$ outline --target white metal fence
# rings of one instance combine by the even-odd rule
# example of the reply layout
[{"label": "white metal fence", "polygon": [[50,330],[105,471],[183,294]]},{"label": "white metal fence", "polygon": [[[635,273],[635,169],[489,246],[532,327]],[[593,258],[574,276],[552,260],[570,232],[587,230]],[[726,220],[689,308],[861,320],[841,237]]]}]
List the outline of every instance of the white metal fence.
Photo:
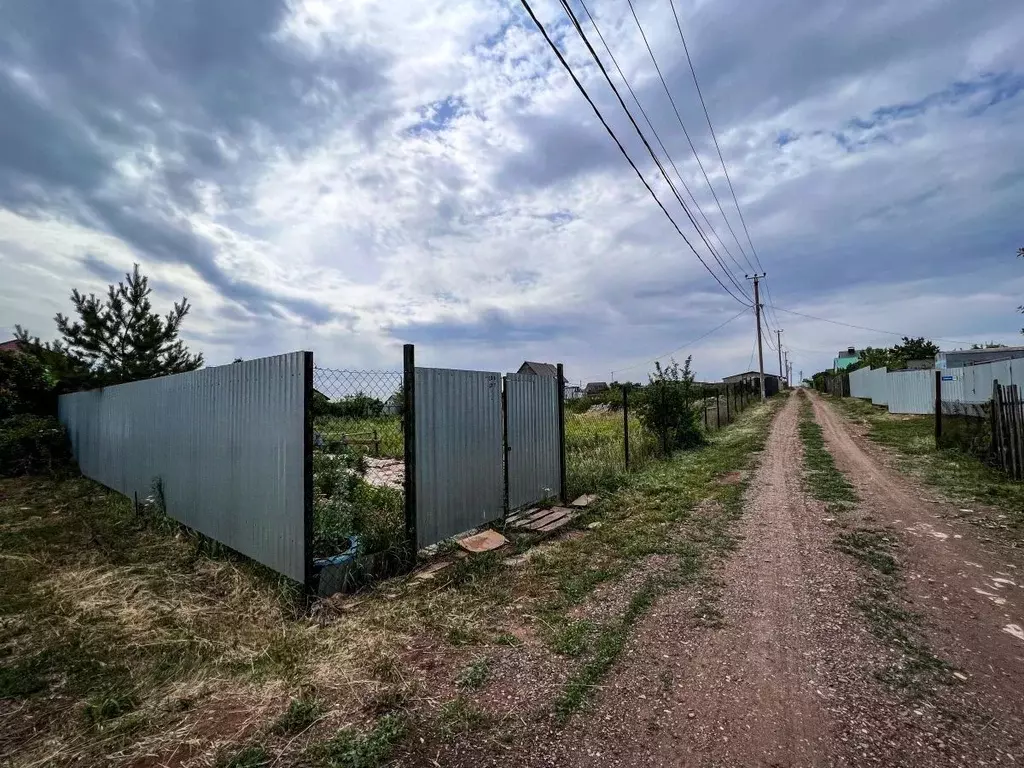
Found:
[{"label": "white metal fence", "polygon": [[297,352],[60,396],[58,407],[60,422],[67,427],[74,455],[83,474],[129,497],[147,498],[158,484],[168,516],[300,582],[307,581],[309,521],[306,484],[308,459],[305,408],[312,367],[312,353]]},{"label": "white metal fence", "polygon": [[935,409],[935,379],[933,370],[908,370],[888,372],[887,381],[889,390],[888,397],[888,408],[891,413],[906,414],[926,414],[933,413]]},{"label": "white metal fence", "polygon": [[[870,399],[874,405],[887,405],[890,412],[904,414],[929,414],[935,411],[935,370],[888,371],[884,368],[878,369],[863,368],[849,373],[851,397]],[[1024,387],[1024,358],[961,368],[941,369],[941,392],[943,402],[952,403],[982,404],[991,401],[994,381],[1004,385],[1014,384]]]}]

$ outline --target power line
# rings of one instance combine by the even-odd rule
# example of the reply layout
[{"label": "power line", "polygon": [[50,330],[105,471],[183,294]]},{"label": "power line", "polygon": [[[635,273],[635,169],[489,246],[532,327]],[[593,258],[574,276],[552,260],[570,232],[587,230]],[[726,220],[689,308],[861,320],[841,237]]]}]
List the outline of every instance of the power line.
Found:
[{"label": "power line", "polygon": [[634,162],[629,156],[622,144],[610,127],[593,100],[567,62],[561,52],[550,37],[547,31],[535,14],[528,0],[520,0],[522,5],[549,46],[578,89],[584,97],[607,132],[652,197],[680,236],[697,257],[703,266],[721,287],[736,301],[747,306],[742,300],[735,296],[711,269],[693,246],[672,217]]},{"label": "power line", "polygon": [[[677,28],[687,61],[698,96],[729,187],[731,195],[752,253],[760,271],[765,272],[753,242],[741,208],[715,131],[709,113],[688,48],[674,0],[669,0]],[[774,302],[769,285],[765,281],[765,287],[767,295],[767,305],[774,312]],[[776,325],[780,325],[776,314],[775,319]]]},{"label": "power line", "polygon": [[697,151],[681,117],[679,110],[658,64],[643,28],[635,11],[632,0],[627,0],[630,10],[650,56],[680,126],[718,207],[732,235],[751,270],[755,272],[759,271],[759,267],[755,267],[747,255],[728,218],[725,213],[716,191],[710,180]]},{"label": "power line", "polygon": [[708,337],[746,313],[747,309],[743,309],[738,313],[706,333],[688,342],[676,349],[664,354],[658,356],[652,359],[619,369],[614,369],[612,373],[619,373],[633,369],[641,366],[645,366],[675,354],[682,350],[692,346],[698,342]]},{"label": "power line", "polygon": [[[641,103],[624,73],[592,14],[584,0],[579,1],[615,68],[658,144],[670,164],[683,188],[704,222],[735,265],[741,270],[743,269],[710,221],[687,184],[647,113]],[[701,232],[703,240],[708,245],[709,251],[713,249]],[[745,292],[743,295],[752,301]]]},{"label": "power line", "polygon": [[[765,271],[759,260],[745,221],[730,177],[706,105],[687,46],[675,5],[674,0],[669,0],[670,4],[694,83],[721,163],[742,225],[752,252],[761,271]],[[627,0],[630,4],[632,9],[631,0]]]},{"label": "power line", "polygon": [[[915,338],[914,334],[904,333],[867,327],[815,316],[780,307],[776,307],[777,310],[790,314],[810,319],[837,325],[852,328],[901,337],[911,338]],[[972,342],[961,341],[936,337],[932,337],[932,341],[942,341],[954,344],[971,344]]]},{"label": "power line", "polygon": [[741,294],[745,296],[744,290],[732,273],[726,266],[717,252],[711,245],[689,210],[671,179],[627,106],[618,89],[612,80],[603,63],[584,32],[578,19],[566,0],[560,0],[561,7],[569,18],[591,56],[594,60],[608,84],[657,167],[693,226],[701,237],[716,262],[727,277]]}]

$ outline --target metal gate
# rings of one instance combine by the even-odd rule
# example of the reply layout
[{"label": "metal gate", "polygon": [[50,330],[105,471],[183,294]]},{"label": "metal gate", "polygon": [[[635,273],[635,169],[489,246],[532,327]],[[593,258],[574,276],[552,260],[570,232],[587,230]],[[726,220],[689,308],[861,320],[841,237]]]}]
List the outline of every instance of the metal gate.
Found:
[{"label": "metal gate", "polygon": [[559,379],[531,374],[508,374],[505,378],[505,406],[506,474],[508,509],[512,510],[544,499],[559,496],[561,473],[560,405]]},{"label": "metal gate", "polygon": [[429,545],[501,517],[504,511],[503,447],[501,377],[499,373],[416,367],[415,372],[415,515],[417,547]]}]

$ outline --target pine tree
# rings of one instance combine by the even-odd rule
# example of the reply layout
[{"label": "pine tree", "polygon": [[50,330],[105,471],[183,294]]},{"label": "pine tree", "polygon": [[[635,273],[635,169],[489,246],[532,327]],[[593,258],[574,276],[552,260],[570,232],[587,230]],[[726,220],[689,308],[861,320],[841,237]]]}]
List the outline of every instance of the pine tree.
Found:
[{"label": "pine tree", "polygon": [[203,355],[191,355],[178,336],[181,324],[191,308],[184,296],[164,318],[153,311],[149,297],[152,292],[146,276],[142,275],[136,263],[131,273],[127,273],[125,280],[109,287],[105,299],[90,293],[87,297],[74,288],[70,297],[79,318],[74,322],[59,312],[54,319],[63,341],[41,343],[38,337],[30,337],[27,331],[17,326],[17,335],[63,384],[62,391],[121,383],[194,370],[203,366]]}]

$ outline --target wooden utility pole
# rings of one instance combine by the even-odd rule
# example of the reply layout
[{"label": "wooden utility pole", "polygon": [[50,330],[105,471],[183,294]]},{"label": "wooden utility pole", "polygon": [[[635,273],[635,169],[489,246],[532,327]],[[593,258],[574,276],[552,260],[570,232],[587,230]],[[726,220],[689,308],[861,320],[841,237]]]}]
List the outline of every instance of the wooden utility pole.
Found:
[{"label": "wooden utility pole", "polygon": [[766,399],[766,395],[762,341],[761,316],[761,306],[759,298],[759,281],[765,277],[765,273],[758,274],[746,275],[747,279],[753,280],[754,290],[754,304],[756,319],[760,388],[761,400]]},{"label": "wooden utility pole", "polygon": [[777,345],[779,361],[779,367],[780,385],[785,378],[785,371],[782,358],[783,354],[782,350],[781,337],[782,329],[776,330],[777,336]]},{"label": "wooden utility pole", "polygon": [[782,369],[783,371],[783,375],[786,380],[787,386],[790,386],[789,376],[788,372],[790,365],[788,358],[788,352],[781,353],[785,356],[785,363]]}]

